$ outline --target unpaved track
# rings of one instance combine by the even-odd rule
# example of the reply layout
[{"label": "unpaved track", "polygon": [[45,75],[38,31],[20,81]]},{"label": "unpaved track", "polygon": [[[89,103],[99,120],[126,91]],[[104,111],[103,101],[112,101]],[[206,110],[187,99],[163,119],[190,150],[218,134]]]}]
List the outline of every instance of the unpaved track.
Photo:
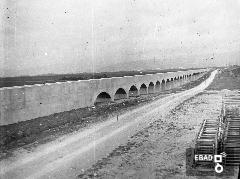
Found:
[{"label": "unpaved track", "polygon": [[167,113],[183,101],[203,91],[212,81],[217,71],[214,71],[208,79],[198,86],[189,90],[169,96],[165,98],[154,101],[151,103],[119,116],[118,122],[115,117],[101,124],[98,124],[82,132],[77,132],[47,144],[41,145],[31,152],[32,153],[20,152],[14,157],[0,161],[0,178],[74,178],[78,175],[80,170],[88,168],[98,160],[105,156],[118,146],[126,142],[129,138],[131,136],[151,123]]}]

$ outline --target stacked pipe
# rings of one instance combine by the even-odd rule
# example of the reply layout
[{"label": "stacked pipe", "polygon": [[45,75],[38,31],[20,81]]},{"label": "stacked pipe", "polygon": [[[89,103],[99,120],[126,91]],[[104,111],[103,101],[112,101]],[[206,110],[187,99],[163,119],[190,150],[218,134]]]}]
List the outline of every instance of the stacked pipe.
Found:
[{"label": "stacked pipe", "polygon": [[[199,132],[197,135],[195,145],[195,152],[194,150],[195,155],[203,154],[212,155],[212,156],[216,154],[217,151],[216,151],[218,143],[217,141],[218,137],[219,129],[219,119],[205,119],[202,124]],[[206,163],[206,161],[200,161],[196,163],[199,164]],[[211,162],[210,160],[209,162]]]},{"label": "stacked pipe", "polygon": [[225,164],[226,165],[239,165],[240,163],[240,94],[236,94],[234,95],[230,95],[224,98],[225,113],[224,120],[225,120],[226,128],[223,135],[222,144],[222,151],[226,153]]}]

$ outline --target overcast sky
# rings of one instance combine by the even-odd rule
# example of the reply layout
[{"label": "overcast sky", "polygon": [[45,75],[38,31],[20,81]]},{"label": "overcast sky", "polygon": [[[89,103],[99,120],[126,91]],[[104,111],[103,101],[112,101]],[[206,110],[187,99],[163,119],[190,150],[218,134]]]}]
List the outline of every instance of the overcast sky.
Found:
[{"label": "overcast sky", "polygon": [[[203,59],[214,56],[214,63],[217,65],[225,64],[227,59],[231,58],[235,63],[239,63],[240,35],[240,0],[121,0],[20,0],[14,1],[4,0],[0,2],[1,7],[0,16],[2,25],[0,27],[0,51],[0,76],[8,76],[31,75],[53,73],[62,73],[91,72],[96,71],[105,66],[132,61],[154,59],[163,60],[167,58],[172,58],[178,60],[187,57]],[[204,63],[200,59],[197,64]]]}]

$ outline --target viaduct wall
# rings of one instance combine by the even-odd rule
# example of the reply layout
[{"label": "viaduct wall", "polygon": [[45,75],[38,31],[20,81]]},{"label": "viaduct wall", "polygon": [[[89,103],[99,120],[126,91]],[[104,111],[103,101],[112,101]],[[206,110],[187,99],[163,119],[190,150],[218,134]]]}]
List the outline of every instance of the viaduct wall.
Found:
[{"label": "viaduct wall", "polygon": [[110,96],[110,100],[114,100],[114,95],[119,88],[124,89],[128,98],[130,88],[134,85],[139,93],[142,84],[144,84],[148,87],[150,83],[155,85],[161,83],[175,78],[175,80],[185,78],[193,74],[206,72],[208,69],[200,69],[194,70],[173,72],[152,74],[131,76],[95,79],[74,81],[51,83],[31,85],[27,85],[18,87],[10,87],[0,88],[0,125],[6,125],[41,117],[50,115],[50,114],[62,112],[85,107],[93,106],[99,94],[105,92]]}]

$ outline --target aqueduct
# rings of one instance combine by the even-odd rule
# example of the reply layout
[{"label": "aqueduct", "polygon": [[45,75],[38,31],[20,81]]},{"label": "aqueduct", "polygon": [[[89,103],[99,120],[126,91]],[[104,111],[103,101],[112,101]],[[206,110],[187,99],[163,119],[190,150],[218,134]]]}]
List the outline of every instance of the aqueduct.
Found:
[{"label": "aqueduct", "polygon": [[62,82],[41,84],[20,86],[21,87],[10,87],[0,88],[0,99],[1,103],[0,110],[0,125],[6,125],[28,120],[70,110],[75,109],[93,106],[95,104],[100,102],[111,101],[122,99],[132,98],[141,95],[145,95],[154,93],[171,88],[177,83],[174,82],[181,82],[181,80],[187,79],[192,76],[199,76],[196,74],[201,74],[209,70],[207,69],[198,69],[196,70],[181,71],[173,72],[142,75],[118,77],[85,80]]},{"label": "aqueduct", "polygon": [[[93,104],[95,104],[105,102],[115,101],[121,99],[127,99],[131,97],[135,97],[143,95],[152,94],[168,89],[172,88],[177,83],[173,83],[177,80],[184,80],[189,77],[202,73],[203,72],[199,72],[195,73],[196,72],[185,75],[175,76],[173,78],[174,73],[168,77],[165,73],[164,79],[159,79],[154,76],[157,76],[155,75],[148,75],[146,76],[147,78],[143,81],[140,80],[139,82],[135,81],[130,83],[123,84],[112,88],[110,89],[104,89],[100,92],[101,91],[97,92],[100,93],[95,97],[97,98],[93,98]],[[129,77],[125,76],[122,80],[125,80],[125,78],[134,78],[133,76]],[[134,76],[138,78],[139,75]],[[120,78],[116,78],[117,79],[121,81]],[[140,78],[142,78],[142,75],[140,75]],[[150,78],[148,77],[155,77],[155,78]]]}]

